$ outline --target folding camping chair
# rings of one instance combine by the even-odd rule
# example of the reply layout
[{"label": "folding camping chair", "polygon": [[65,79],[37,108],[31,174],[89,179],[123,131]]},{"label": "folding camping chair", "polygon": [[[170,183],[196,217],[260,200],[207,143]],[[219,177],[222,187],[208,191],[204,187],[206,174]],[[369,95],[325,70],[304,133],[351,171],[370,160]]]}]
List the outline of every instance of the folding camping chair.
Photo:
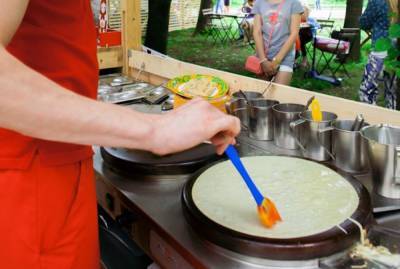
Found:
[{"label": "folding camping chair", "polygon": [[[331,37],[331,41],[334,40],[334,43],[328,43],[328,45],[316,42],[316,48],[321,51],[320,60],[324,58],[325,63],[324,67],[320,71],[321,75],[325,70],[329,69],[331,72],[334,78],[336,78],[336,74],[341,68],[346,75],[346,76],[350,78],[350,75],[347,70],[345,65],[352,51],[356,39],[359,34],[360,30],[359,28],[344,28],[339,31],[333,31]],[[331,64],[333,60],[339,65],[334,69]]]},{"label": "folding camping chair", "polygon": [[211,37],[215,44],[219,41],[221,41],[221,43],[224,43],[226,39],[226,36],[224,36],[224,30],[221,25],[222,24],[215,23],[216,20],[220,20],[220,19],[217,14],[214,13],[212,8],[207,8],[209,9],[203,9],[202,11],[203,15],[206,19],[205,34],[206,32],[206,40]]},{"label": "folding camping chair", "polygon": [[[344,28],[339,31],[333,31],[330,38],[318,36],[314,39],[314,45],[312,61],[312,68],[305,76],[325,81],[337,86],[341,84],[341,79],[336,78],[336,74],[341,68],[349,78],[350,76],[345,66],[349,56],[351,53],[356,39],[359,33],[360,29],[356,28]],[[317,58],[316,54],[317,48],[321,53],[321,54],[318,60],[318,66],[322,60],[326,61],[324,66],[319,72],[317,69]],[[331,70],[332,76],[321,75],[327,69]],[[334,68],[331,64],[334,59],[338,63],[338,67]]]},{"label": "folding camping chair", "polygon": [[317,21],[320,26],[318,33],[318,35],[326,35],[330,36],[333,30],[335,22],[334,20],[324,19],[317,19]]},{"label": "folding camping chair", "polygon": [[240,25],[240,27],[242,30],[244,38],[244,43],[250,46],[251,46],[252,49],[255,49],[255,45],[253,37],[253,22],[248,20],[247,19],[247,14],[246,16],[242,21]]},{"label": "folding camping chair", "polygon": [[240,23],[239,26],[242,31],[245,44],[251,46],[252,49],[255,49],[255,45],[253,37],[253,26],[254,24],[253,19],[254,15],[252,15],[251,10],[251,8],[247,6],[243,6],[241,10],[241,11],[244,15],[244,17]]}]

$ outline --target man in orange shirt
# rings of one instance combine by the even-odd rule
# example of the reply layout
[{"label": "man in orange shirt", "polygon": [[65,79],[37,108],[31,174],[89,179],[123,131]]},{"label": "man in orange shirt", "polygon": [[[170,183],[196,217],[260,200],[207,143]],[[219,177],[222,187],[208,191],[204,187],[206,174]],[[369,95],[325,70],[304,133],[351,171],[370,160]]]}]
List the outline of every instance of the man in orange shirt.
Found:
[{"label": "man in orange shirt", "polygon": [[0,14],[0,203],[2,207],[0,211],[0,253],[1,269],[28,268],[86,269],[99,267],[96,207],[92,162],[92,153],[90,145],[98,145],[133,148],[146,150],[159,154],[171,153],[187,149],[205,140],[211,140],[216,147],[217,152],[221,154],[228,144],[232,143],[240,128],[238,120],[220,112],[202,100],[195,100],[179,109],[165,115],[145,115],[126,108],[95,101],[97,84],[96,37],[89,0],[62,1],[52,0],[0,0],[1,5]]}]

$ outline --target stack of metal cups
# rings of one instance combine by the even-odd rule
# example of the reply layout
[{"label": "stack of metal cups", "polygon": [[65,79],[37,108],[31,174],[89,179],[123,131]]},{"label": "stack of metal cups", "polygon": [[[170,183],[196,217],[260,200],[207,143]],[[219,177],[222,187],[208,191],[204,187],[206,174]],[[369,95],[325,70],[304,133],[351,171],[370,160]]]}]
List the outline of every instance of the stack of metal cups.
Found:
[{"label": "stack of metal cups", "polygon": [[361,134],[365,140],[368,146],[368,154],[372,172],[373,180],[373,185],[375,192],[384,197],[395,199],[400,199],[400,127],[386,125],[380,124],[381,125],[367,126],[361,130]]},{"label": "stack of metal cups", "polygon": [[272,107],[280,102],[267,99],[259,92],[245,91],[243,92],[237,92],[233,94],[230,102],[228,103],[226,108],[229,113],[239,118],[241,121],[242,128],[247,130],[249,137],[256,140],[268,141],[274,139],[274,130],[273,132],[274,120]]}]

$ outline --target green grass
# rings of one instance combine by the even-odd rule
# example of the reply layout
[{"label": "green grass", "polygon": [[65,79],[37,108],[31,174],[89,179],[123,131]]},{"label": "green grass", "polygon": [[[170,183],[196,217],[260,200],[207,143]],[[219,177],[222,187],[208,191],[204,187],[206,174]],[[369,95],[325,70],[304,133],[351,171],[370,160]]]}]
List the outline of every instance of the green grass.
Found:
[{"label": "green grass", "polygon": [[[327,6],[332,7],[330,6],[339,7],[345,7],[346,5],[346,0],[321,0],[321,6]],[[234,7],[241,7],[244,1],[242,0],[231,0],[231,6]],[[309,6],[314,6],[315,4],[315,0],[309,0],[305,1]]]},{"label": "green grass", "polygon": [[[199,35],[193,36],[193,29],[171,32],[169,36],[168,49],[169,56],[183,61],[234,73],[250,77],[256,77],[252,74],[244,69],[244,64],[247,57],[254,54],[254,50],[249,46],[242,43],[243,42],[228,43],[224,45],[218,43],[214,45],[211,39],[206,40],[205,35]],[[365,64],[367,59],[366,56],[369,47],[368,45],[363,48],[361,61],[358,63],[352,63],[346,64],[351,76],[350,78],[345,77],[344,74],[339,73],[339,77],[344,77],[341,87],[335,87],[328,83],[314,79],[304,78],[305,70],[299,69],[295,71],[291,85],[295,87],[344,98],[354,100],[358,100],[358,91]]]},{"label": "green grass", "polygon": [[[327,7],[331,8],[332,7],[336,7],[345,8],[346,6],[346,0],[321,0],[321,6],[324,7],[324,6]],[[243,2],[242,0],[231,0],[231,6],[234,7],[238,7],[242,6]],[[307,3],[310,7],[314,7],[315,3],[315,0],[307,0],[303,2]],[[364,0],[364,5],[365,7],[368,0]]]}]

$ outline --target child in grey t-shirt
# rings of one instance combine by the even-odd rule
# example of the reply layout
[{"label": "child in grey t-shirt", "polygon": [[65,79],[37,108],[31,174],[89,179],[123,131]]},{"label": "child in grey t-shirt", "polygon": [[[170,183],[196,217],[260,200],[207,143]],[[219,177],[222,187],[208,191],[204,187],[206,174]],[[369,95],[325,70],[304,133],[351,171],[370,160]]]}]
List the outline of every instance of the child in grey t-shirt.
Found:
[{"label": "child in grey t-shirt", "polygon": [[[291,79],[291,75],[295,58],[295,44],[298,34],[300,23],[300,16],[304,11],[301,3],[297,0],[257,0],[254,5],[252,13],[256,15],[254,23],[254,37],[256,44],[257,53],[263,66],[263,69],[268,77],[277,76],[275,82],[283,84],[289,84]],[[289,73],[291,74],[284,74],[281,72]],[[272,71],[275,67],[276,71]]]}]

